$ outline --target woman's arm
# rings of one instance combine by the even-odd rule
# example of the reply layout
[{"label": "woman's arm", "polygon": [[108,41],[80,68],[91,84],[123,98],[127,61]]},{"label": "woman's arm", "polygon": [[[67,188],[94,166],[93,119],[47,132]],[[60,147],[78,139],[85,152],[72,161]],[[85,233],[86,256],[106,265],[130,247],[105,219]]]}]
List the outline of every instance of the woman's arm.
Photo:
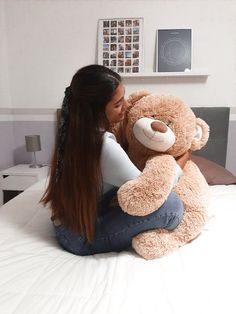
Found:
[{"label": "woman's arm", "polygon": [[121,146],[117,143],[114,135],[108,132],[107,131],[104,135],[102,151],[101,160],[101,166],[103,181],[109,184],[119,187],[123,184],[130,180],[137,178],[141,173],[139,169],[133,164],[126,153]]},{"label": "woman's arm", "polygon": [[[103,181],[106,183],[119,187],[128,181],[132,180],[138,177],[141,173],[139,169],[133,164],[126,153],[123,149],[117,142],[115,137],[112,133],[106,132],[104,135],[101,160],[101,166]],[[176,166],[174,179],[172,188],[177,182],[182,173],[181,167],[177,164]]]}]

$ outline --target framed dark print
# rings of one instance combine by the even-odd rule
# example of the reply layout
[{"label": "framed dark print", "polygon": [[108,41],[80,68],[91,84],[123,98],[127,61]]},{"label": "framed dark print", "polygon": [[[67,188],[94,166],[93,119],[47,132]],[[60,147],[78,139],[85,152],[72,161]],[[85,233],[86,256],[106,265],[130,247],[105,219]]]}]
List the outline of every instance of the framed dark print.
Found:
[{"label": "framed dark print", "polygon": [[156,50],[157,51],[156,62],[156,71],[161,72],[182,72],[186,71],[191,70],[191,57],[192,35],[192,29],[161,29],[157,31],[157,39],[156,41],[158,46]]}]

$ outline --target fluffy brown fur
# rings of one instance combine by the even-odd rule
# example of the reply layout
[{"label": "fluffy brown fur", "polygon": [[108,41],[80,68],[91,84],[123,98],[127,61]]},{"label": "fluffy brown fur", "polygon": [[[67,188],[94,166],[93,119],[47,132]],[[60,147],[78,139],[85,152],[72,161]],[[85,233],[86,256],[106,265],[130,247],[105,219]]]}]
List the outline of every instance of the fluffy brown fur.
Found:
[{"label": "fluffy brown fur", "polygon": [[[143,173],[136,179],[132,180],[121,186],[118,192],[118,200],[121,207],[124,211],[132,215],[137,215],[144,216],[154,211],[161,206],[166,199],[172,188],[175,173],[176,163],[175,158],[181,155],[185,152],[190,149],[194,150],[199,149],[205,145],[208,139],[209,127],[202,119],[196,118],[192,110],[179,99],[173,96],[164,96],[152,95],[141,91],[131,95],[128,100],[130,104],[124,126],[124,132],[128,145],[128,153],[131,159]],[[132,243],[133,247],[137,253],[146,259],[152,259],[161,257],[168,254],[183,245],[191,241],[199,235],[207,219],[207,208],[210,194],[208,185],[205,179],[196,165],[192,160],[188,161],[183,170],[183,174],[174,188],[175,191],[183,202],[185,210],[183,219],[177,228],[172,231],[168,231],[163,229],[157,229],[140,234],[133,239]],[[133,127],[136,121],[141,118],[151,116],[166,123],[174,133],[176,137],[175,143],[164,153],[159,153],[143,146],[135,137],[133,131]],[[202,133],[200,137],[195,138],[197,126],[202,128]]]}]

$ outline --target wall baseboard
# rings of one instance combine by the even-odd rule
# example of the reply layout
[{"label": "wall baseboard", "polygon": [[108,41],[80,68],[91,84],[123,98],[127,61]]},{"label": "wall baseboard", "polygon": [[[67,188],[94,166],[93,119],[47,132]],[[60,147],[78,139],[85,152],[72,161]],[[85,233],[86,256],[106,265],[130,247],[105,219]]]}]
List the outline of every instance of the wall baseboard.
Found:
[{"label": "wall baseboard", "polygon": [[[56,113],[58,108],[0,108],[0,121],[56,121]],[[230,121],[236,121],[236,107],[230,107]]]},{"label": "wall baseboard", "polygon": [[56,114],[57,108],[0,108],[0,121],[56,121]]}]

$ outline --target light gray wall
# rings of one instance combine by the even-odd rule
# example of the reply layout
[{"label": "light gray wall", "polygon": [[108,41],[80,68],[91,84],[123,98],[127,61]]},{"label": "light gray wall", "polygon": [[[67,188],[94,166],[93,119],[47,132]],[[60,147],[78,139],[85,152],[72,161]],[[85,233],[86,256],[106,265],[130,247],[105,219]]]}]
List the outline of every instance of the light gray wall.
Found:
[{"label": "light gray wall", "polygon": [[9,70],[8,65],[9,67],[7,36],[6,26],[6,22],[5,13],[6,15],[5,1],[0,1],[0,107],[10,107],[11,105],[10,87],[9,82]]},{"label": "light gray wall", "polygon": [[193,37],[192,50],[192,70],[208,69],[210,75],[206,82],[200,82],[193,79],[175,80],[170,79],[126,80],[126,86],[127,94],[138,89],[146,88],[158,93],[170,93],[180,97],[192,106],[223,106],[236,107],[236,17],[236,1],[226,0],[103,0],[0,0],[0,37],[4,39],[0,45],[0,67],[3,78],[0,82],[0,90],[9,91],[4,95],[0,93],[0,107],[35,108],[55,108],[60,104],[65,86],[69,84],[72,76],[77,69],[84,65],[96,62],[97,58],[97,31],[98,19],[104,18],[133,17],[144,17],[144,71],[150,72],[154,70],[155,60],[156,30],[163,28],[191,28]]},{"label": "light gray wall", "polygon": [[[74,72],[80,67],[97,61],[97,27],[98,19],[104,18],[133,17],[144,17],[144,71],[149,72],[154,71],[156,47],[156,30],[163,28],[191,28],[193,37],[192,54],[192,70],[208,69],[210,75],[206,81],[201,81],[189,78],[179,79],[160,78],[156,79],[125,79],[126,95],[139,89],[148,89],[152,92],[174,94],[193,107],[210,106],[226,106],[236,109],[236,18],[236,1],[226,0],[121,0],[24,0],[0,0],[0,108],[10,108],[14,110],[18,108],[34,109],[59,107],[62,101],[64,89],[69,83]],[[29,156],[24,151],[24,134],[37,133],[42,136],[42,152],[36,154],[41,162],[48,162],[52,143],[53,121],[45,119],[38,121],[37,116],[24,122],[18,119],[8,120],[0,116],[0,170],[13,163],[28,161]],[[236,131],[235,116],[230,126],[227,165],[228,169],[236,173],[236,150],[235,146]]]}]

